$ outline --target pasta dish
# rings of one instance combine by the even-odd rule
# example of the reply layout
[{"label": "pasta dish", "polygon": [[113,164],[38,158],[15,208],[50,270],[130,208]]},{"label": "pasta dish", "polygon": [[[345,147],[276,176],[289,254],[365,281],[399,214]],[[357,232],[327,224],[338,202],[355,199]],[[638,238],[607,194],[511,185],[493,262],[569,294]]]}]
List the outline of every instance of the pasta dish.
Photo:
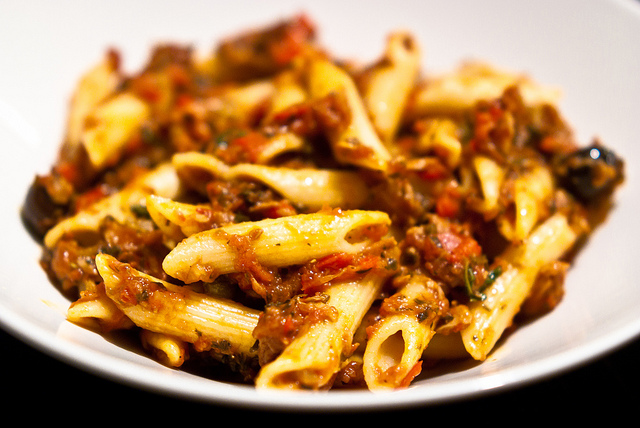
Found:
[{"label": "pasta dish", "polygon": [[559,89],[535,82],[525,74],[504,70],[483,62],[466,62],[444,74],[425,73],[420,45],[412,34],[399,30],[388,35],[379,58],[366,64],[332,55],[318,42],[316,25],[304,14],[230,36],[204,55],[191,47],[168,43],[155,45],[143,67],[134,73],[123,72],[120,53],[114,48],[82,76],[71,98],[63,142],[50,170],[36,176],[27,194],[22,215],[27,226],[42,244],[41,266],[69,300],[68,320],[99,332],[128,331],[149,355],[168,367],[195,370],[204,375],[269,388],[319,390],[362,387],[374,391],[405,388],[440,361],[464,358],[483,361],[522,320],[543,315],[561,303],[573,256],[607,214],[615,188],[623,181],[624,162],[597,139],[580,145],[559,110]]}]

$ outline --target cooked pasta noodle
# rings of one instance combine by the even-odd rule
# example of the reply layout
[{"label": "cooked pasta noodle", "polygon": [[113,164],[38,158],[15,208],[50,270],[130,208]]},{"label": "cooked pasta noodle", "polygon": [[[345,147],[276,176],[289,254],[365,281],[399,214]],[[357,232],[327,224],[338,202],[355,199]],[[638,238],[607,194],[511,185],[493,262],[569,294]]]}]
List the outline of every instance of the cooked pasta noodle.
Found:
[{"label": "cooked pasta noodle", "polygon": [[311,389],[325,389],[339,370],[346,356],[350,356],[352,338],[362,318],[379,294],[385,277],[375,273],[358,280],[336,283],[327,289],[328,302],[337,312],[337,318],[312,324],[301,334],[293,340],[277,358],[264,366],[256,380],[256,384],[258,388]]},{"label": "cooked pasta noodle", "polygon": [[386,213],[371,211],[346,211],[338,213],[323,213],[303,214],[230,225],[204,231],[188,237],[179,243],[167,256],[163,262],[163,267],[168,274],[187,283],[198,281],[213,281],[217,276],[237,271],[239,262],[241,243],[236,243],[233,237],[247,238],[250,247],[242,250],[255,256],[257,263],[271,267],[298,265],[336,253],[355,253],[364,249],[364,242],[357,241],[351,242],[350,236],[358,233],[358,228],[389,224]]},{"label": "cooked pasta noodle", "polygon": [[443,313],[444,294],[436,282],[425,276],[415,275],[400,290],[385,300],[388,306],[381,310],[381,318],[371,327],[371,331],[364,355],[363,366],[364,376],[369,388],[375,390],[396,388],[408,385],[419,371],[423,354],[435,332],[435,327]]},{"label": "cooked pasta noodle", "polygon": [[319,98],[334,94],[344,98],[348,111],[348,119],[345,124],[335,129],[330,128],[328,132],[329,140],[332,146],[335,158],[342,163],[361,166],[378,170],[386,170],[390,154],[384,143],[378,135],[370,119],[361,96],[351,76],[345,71],[328,60],[312,58],[309,68],[309,89],[311,97]]},{"label": "cooked pasta noodle", "polygon": [[380,135],[381,141],[390,141],[394,139],[401,122],[406,103],[418,76],[420,64],[420,50],[416,41],[410,33],[399,32],[390,34],[383,58],[368,71],[367,82],[363,91],[363,100],[371,117],[373,125]]},{"label": "cooked pasta noodle", "polygon": [[96,256],[97,267],[105,282],[106,293],[112,300],[136,325],[153,332],[165,334],[192,343],[197,343],[202,347],[216,347],[230,353],[239,353],[251,356],[255,352],[252,332],[258,320],[259,312],[227,300],[214,298],[185,287],[179,287],[142,273],[128,265],[117,261],[111,256],[100,254]]}]

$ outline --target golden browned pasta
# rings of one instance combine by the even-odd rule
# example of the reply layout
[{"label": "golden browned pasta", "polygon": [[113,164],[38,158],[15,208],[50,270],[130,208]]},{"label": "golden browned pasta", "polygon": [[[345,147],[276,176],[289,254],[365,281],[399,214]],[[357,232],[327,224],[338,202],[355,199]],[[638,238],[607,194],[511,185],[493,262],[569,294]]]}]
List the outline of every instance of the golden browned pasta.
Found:
[{"label": "golden browned pasta", "polygon": [[479,179],[483,199],[483,203],[481,211],[485,212],[488,216],[495,215],[500,210],[499,201],[502,186],[505,175],[505,170],[494,160],[485,156],[478,156],[473,159],[475,171]]}]

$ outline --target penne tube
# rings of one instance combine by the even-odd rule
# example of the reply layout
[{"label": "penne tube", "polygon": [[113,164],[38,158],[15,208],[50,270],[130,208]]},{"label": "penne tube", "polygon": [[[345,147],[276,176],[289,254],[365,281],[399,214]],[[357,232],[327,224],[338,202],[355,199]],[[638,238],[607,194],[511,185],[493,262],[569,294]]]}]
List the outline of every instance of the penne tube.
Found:
[{"label": "penne tube", "polygon": [[142,330],[140,334],[141,341],[143,348],[155,355],[156,359],[167,366],[172,367],[180,367],[188,357],[188,350],[185,342],[172,336],[147,330]]},{"label": "penne tube", "polygon": [[[340,162],[371,169],[385,171],[390,158],[390,154],[387,148],[378,135],[370,120],[362,99],[354,82],[348,73],[326,59],[313,59],[310,64],[309,71],[309,93],[312,98],[321,98],[332,93],[341,93],[345,96],[350,113],[350,120],[345,130],[329,135],[335,158]],[[359,154],[354,156],[353,151],[366,152],[365,155]]]},{"label": "penne tube", "polygon": [[503,257],[507,265],[500,276],[484,292],[486,300],[472,302],[469,306],[472,316],[471,324],[461,331],[461,335],[465,348],[474,359],[482,361],[487,357],[501,336],[505,329],[511,325],[514,317],[531,290],[539,270],[543,265],[559,259],[572,247],[577,237],[562,214],[555,214],[540,225],[521,244],[513,245],[503,253]]},{"label": "penne tube", "polygon": [[[435,324],[440,318],[445,299],[444,294],[438,285],[427,276],[417,275],[411,278],[408,283],[393,295],[386,299],[381,310],[382,318],[371,327],[363,358],[363,367],[364,377],[368,388],[373,391],[393,389],[405,387],[420,373],[422,355],[435,333]],[[391,306],[385,312],[385,305]]]},{"label": "penne tube", "polygon": [[82,132],[81,140],[86,150],[89,159],[93,167],[97,169],[103,169],[113,160],[118,158],[132,135],[150,115],[150,109],[144,101],[131,94],[124,92],[113,97],[96,107],[85,120],[89,125]]},{"label": "penne tube", "polygon": [[238,179],[247,179],[260,182],[270,187],[292,203],[310,210],[318,210],[325,206],[348,209],[360,208],[371,195],[364,181],[357,172],[344,170],[313,169],[309,168],[297,169],[245,163],[229,166],[212,155],[193,152],[174,154],[173,161],[179,176],[190,186],[206,194],[205,187],[207,182],[214,178],[229,180]]},{"label": "penne tube", "polygon": [[466,359],[470,356],[462,341],[460,333],[455,332],[453,333],[443,334],[437,333],[433,336],[423,354],[423,359],[441,360],[462,359]]},{"label": "penne tube", "polygon": [[511,325],[513,318],[516,314],[535,280],[536,271],[533,267],[509,266],[486,292],[486,300],[482,302],[475,302],[469,306],[473,317],[470,325],[461,331],[462,340],[467,351],[475,360],[484,361],[501,336],[505,329]]},{"label": "penne tube", "polygon": [[221,96],[210,99],[209,108],[216,113],[216,120],[223,120],[223,125],[244,125],[251,122],[254,118],[255,111],[259,108],[272,97],[275,91],[273,82],[269,79],[253,81],[235,86],[231,86],[222,92]]},{"label": "penne tube", "polygon": [[44,238],[45,247],[52,248],[65,234],[72,233],[97,232],[102,221],[108,216],[112,217],[120,223],[130,223],[136,220],[136,214],[132,211],[146,204],[146,197],[150,194],[155,194],[167,197],[175,197],[179,194],[181,186],[175,170],[170,164],[165,163],[152,170],[130,183],[123,189],[96,202],[73,216],[63,220],[48,231]]},{"label": "penne tube", "polygon": [[487,64],[476,62],[471,62],[463,65],[457,70],[427,79],[414,93],[412,99],[410,116],[422,116],[447,114],[460,115],[474,107],[480,100],[492,100],[500,97],[507,87],[517,85],[525,104],[528,108],[537,108],[543,105],[557,105],[560,97],[560,91],[556,88],[541,85],[533,81],[525,75],[498,69]]},{"label": "penne tube", "polygon": [[351,346],[354,334],[365,314],[380,292],[384,278],[378,274],[370,274],[359,280],[334,284],[325,291],[329,296],[328,303],[338,310],[338,318],[334,321],[329,320],[312,324],[304,333],[294,339],[276,359],[262,367],[255,381],[256,388],[264,389],[268,388],[283,389],[308,389],[317,390],[330,387],[335,374],[339,371],[343,362],[351,353]]},{"label": "penne tube", "polygon": [[305,169],[294,169],[251,164],[237,164],[229,169],[226,178],[243,178],[261,182],[276,191],[292,203],[307,210],[316,211],[326,206],[335,208],[352,209],[361,208],[368,199],[370,195],[369,189],[358,173],[354,171],[333,170],[304,168]]},{"label": "penne tube", "polygon": [[505,238],[514,242],[524,240],[537,224],[542,216],[541,212],[548,199],[553,195],[554,189],[554,185],[553,178],[550,171],[547,167],[538,166],[516,179],[514,185],[514,209],[513,218],[509,215],[502,215],[497,218],[498,227],[500,231]]},{"label": "penne tube", "polygon": [[308,148],[307,143],[302,137],[290,132],[282,132],[269,137],[267,142],[261,149],[254,163],[262,165],[268,164],[280,155],[292,152],[303,152]]},{"label": "penne tube", "polygon": [[227,175],[230,168],[228,165],[216,157],[212,155],[199,152],[184,152],[173,155],[171,159],[171,163],[175,169],[178,176],[185,186],[203,194],[207,194],[206,187],[207,183],[216,178],[223,178]]},{"label": "penne tube", "polygon": [[115,329],[126,329],[130,328],[134,325],[113,302],[105,295],[100,295],[91,299],[86,299],[82,298],[71,303],[67,311],[67,320],[73,323],[107,331]]},{"label": "penne tube", "polygon": [[246,257],[254,257],[257,263],[270,267],[279,267],[305,263],[313,259],[340,252],[355,253],[363,249],[366,243],[361,241],[351,242],[350,234],[368,226],[389,225],[390,219],[386,213],[375,211],[348,210],[340,212],[304,214],[230,225],[194,234],[181,241],[163,260],[163,269],[171,276],[187,283],[198,281],[213,281],[217,276],[237,271]]},{"label": "penne tube", "polygon": [[143,273],[107,254],[97,254],[96,259],[96,266],[105,283],[106,294],[134,324],[146,330],[171,336],[205,349],[214,348],[228,354],[241,354],[254,357],[257,352],[252,334],[258,320],[260,312],[229,300],[216,298],[194,291],[188,286],[176,286]]},{"label": "penne tube", "polygon": [[146,206],[151,218],[166,237],[170,247],[174,247],[177,243],[186,237],[199,232],[210,229],[215,225],[215,219],[212,213],[211,206],[206,204],[192,204],[174,201],[174,200],[156,195],[149,195],[146,199]]},{"label": "penne tube", "polygon": [[285,71],[274,78],[274,92],[271,98],[271,102],[269,108],[268,118],[274,114],[283,111],[287,108],[303,102],[307,99],[308,95],[306,90],[297,77],[297,72]]},{"label": "penne tube", "polygon": [[363,91],[363,100],[370,115],[372,123],[384,142],[391,142],[395,136],[409,95],[413,88],[418,74],[420,63],[420,51],[417,41],[409,34],[402,32],[391,33],[388,39],[383,59],[373,66],[371,70],[367,70],[366,87]]},{"label": "penne tube", "polygon": [[430,326],[421,323],[414,317],[394,315],[386,318],[383,323],[376,327],[376,331],[369,341],[364,355],[363,366],[365,381],[369,389],[373,391],[396,389],[407,386],[410,381],[420,372],[422,353],[428,344],[435,331]]},{"label": "penne tube", "polygon": [[428,121],[426,128],[419,136],[415,150],[419,153],[424,153],[437,152],[442,157],[446,165],[451,169],[455,168],[459,165],[462,154],[462,144],[457,134],[458,130],[456,124],[452,120],[444,119],[433,119]]},{"label": "penne tube", "polygon": [[474,169],[479,180],[481,191],[482,189],[483,203],[481,209],[487,216],[491,216],[497,214],[499,208],[499,199],[502,186],[505,175],[505,170],[496,161],[485,156],[476,156],[473,160]]},{"label": "penne tube", "polygon": [[257,106],[273,95],[274,91],[274,84],[269,80],[259,80],[229,90],[224,93],[225,100],[233,105],[233,111],[242,113],[243,116],[248,116],[253,110]]},{"label": "penne tube", "polygon": [[121,77],[118,68],[118,61],[110,52],[102,60],[83,75],[78,83],[71,100],[67,125],[64,150],[68,154],[72,154],[81,142],[81,138],[85,125],[86,119],[97,106],[115,92],[121,81]]},{"label": "penne tube", "polygon": [[572,228],[567,217],[561,213],[556,213],[537,226],[531,234],[521,243],[512,245],[502,253],[502,258],[508,262],[520,266],[531,266],[535,268],[539,268],[544,265],[560,259],[571,247],[577,239],[577,234]]}]

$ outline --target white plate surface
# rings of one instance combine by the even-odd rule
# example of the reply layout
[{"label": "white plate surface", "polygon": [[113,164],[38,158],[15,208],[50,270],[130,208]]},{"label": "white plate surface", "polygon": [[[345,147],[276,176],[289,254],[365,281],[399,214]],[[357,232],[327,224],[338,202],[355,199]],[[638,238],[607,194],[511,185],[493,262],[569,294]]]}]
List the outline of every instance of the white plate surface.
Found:
[{"label": "white plate surface", "polygon": [[[0,99],[1,191],[0,217],[4,244],[0,246],[0,323],[7,330],[52,356],[102,376],[137,387],[212,403],[282,409],[359,409],[440,403],[520,385],[567,370],[622,345],[640,333],[640,288],[635,271],[636,245],[640,237],[635,216],[639,206],[636,160],[640,158],[640,7],[637,1],[608,0],[464,1],[244,1],[54,1],[4,1],[0,7]],[[583,144],[597,136],[626,159],[627,180],[616,196],[616,205],[605,225],[598,229],[568,275],[565,299],[554,312],[516,331],[485,363],[464,366],[421,380],[407,390],[381,394],[362,391],[307,393],[258,392],[249,387],[216,382],[160,366],[151,359],[65,321],[65,312],[69,302],[50,284],[38,264],[41,249],[30,238],[19,220],[19,208],[34,173],[47,171],[62,136],[68,98],[79,76],[112,45],[122,51],[125,69],[134,71],[145,61],[152,45],[162,40],[193,44],[198,50],[211,49],[222,36],[304,11],[317,23],[322,43],[339,56],[373,61],[381,52],[387,32],[402,27],[416,34],[425,53],[424,68],[427,72],[446,70],[469,58],[483,59],[514,70],[523,70],[539,81],[562,87],[564,95],[561,108]]]}]

